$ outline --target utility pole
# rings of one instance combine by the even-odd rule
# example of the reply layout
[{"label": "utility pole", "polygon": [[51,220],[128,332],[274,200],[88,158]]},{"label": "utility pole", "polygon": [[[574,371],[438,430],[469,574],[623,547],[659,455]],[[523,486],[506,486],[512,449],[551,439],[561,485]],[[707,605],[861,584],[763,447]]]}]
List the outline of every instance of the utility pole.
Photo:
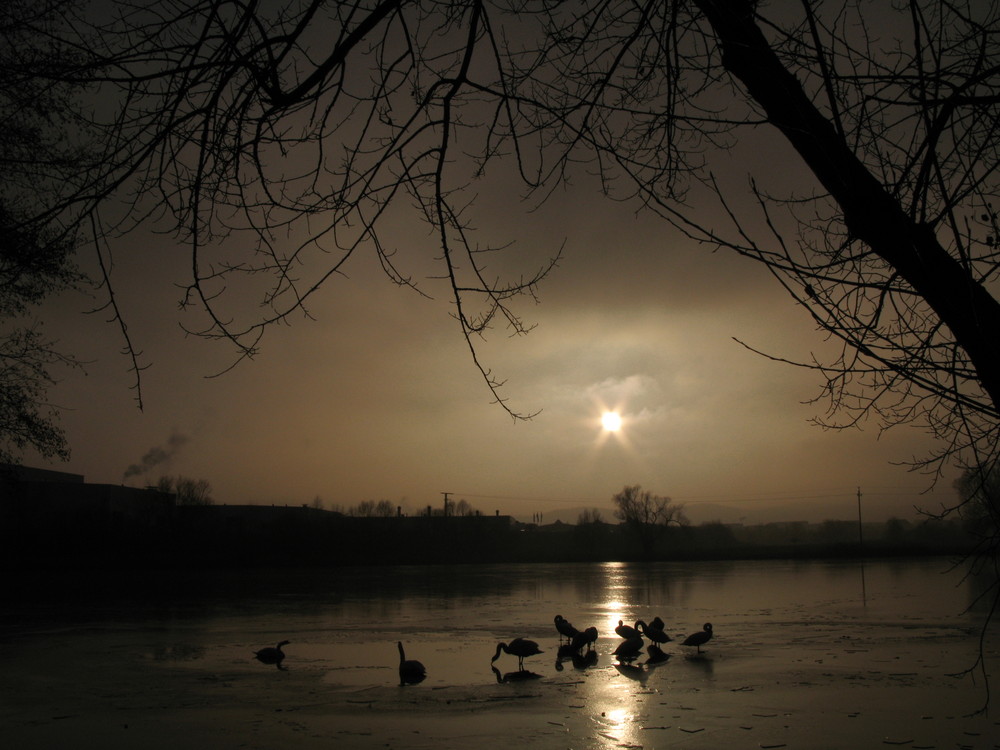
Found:
[{"label": "utility pole", "polygon": [[859,486],[857,490],[858,524],[859,542],[859,548],[863,548],[863,536],[862,513],[862,506],[861,501],[863,497]]},{"label": "utility pole", "polygon": [[449,495],[454,493],[448,492],[444,492],[440,493],[444,496],[444,517],[448,517],[448,509]]},{"label": "utility pole", "polygon": [[861,506],[862,494],[859,486],[857,492],[858,518],[859,548],[861,567],[862,589],[863,605],[866,606],[867,600],[864,560],[863,537],[862,512]]}]

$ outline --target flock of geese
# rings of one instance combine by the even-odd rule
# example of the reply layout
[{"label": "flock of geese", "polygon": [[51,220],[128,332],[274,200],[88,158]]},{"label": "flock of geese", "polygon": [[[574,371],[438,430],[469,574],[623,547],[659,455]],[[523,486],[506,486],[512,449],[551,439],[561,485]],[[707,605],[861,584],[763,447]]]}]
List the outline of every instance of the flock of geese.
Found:
[{"label": "flock of geese", "polygon": [[[662,649],[662,645],[673,640],[664,630],[665,625],[661,618],[655,617],[648,624],[640,619],[632,627],[619,620],[615,632],[622,640],[613,653],[621,665],[629,665],[642,654],[644,647],[648,655],[647,664],[657,664],[670,658]],[[536,641],[520,637],[507,642],[498,643],[490,665],[499,682],[533,678],[541,676],[524,669],[524,658],[543,653]],[[589,666],[596,663],[597,653],[594,646],[598,638],[598,631],[594,626],[579,630],[558,613],[553,620],[559,636],[557,669],[562,658],[571,658],[576,665]],[[397,642],[399,657],[399,669],[400,685],[417,684],[426,679],[426,668],[420,661],[406,658],[402,642]],[[254,656],[258,661],[284,669],[282,665],[285,655],[282,649],[291,642],[285,639],[273,647],[266,647],[255,652]],[[679,645],[696,648],[701,655],[701,647],[713,637],[712,623],[705,623],[702,629],[687,636]],[[518,671],[501,676],[500,672],[494,665],[503,653],[518,657]],[[647,648],[644,638],[651,641]]]}]

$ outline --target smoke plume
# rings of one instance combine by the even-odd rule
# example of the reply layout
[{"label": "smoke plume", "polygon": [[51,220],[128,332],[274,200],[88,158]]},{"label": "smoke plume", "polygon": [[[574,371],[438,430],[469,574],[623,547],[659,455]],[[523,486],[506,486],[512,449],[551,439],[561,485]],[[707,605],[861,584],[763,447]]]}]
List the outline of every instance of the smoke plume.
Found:
[{"label": "smoke plume", "polygon": [[126,470],[123,477],[123,481],[131,477],[145,474],[158,466],[169,463],[179,451],[190,439],[186,436],[176,432],[168,438],[165,446],[155,446],[147,451],[138,463],[131,464]]}]

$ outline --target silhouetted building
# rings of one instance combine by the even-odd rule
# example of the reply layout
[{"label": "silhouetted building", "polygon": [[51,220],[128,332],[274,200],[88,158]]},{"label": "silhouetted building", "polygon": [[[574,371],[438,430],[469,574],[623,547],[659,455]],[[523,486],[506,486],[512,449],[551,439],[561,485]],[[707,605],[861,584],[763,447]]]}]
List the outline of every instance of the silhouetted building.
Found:
[{"label": "silhouetted building", "polygon": [[81,475],[24,467],[13,467],[0,476],[0,527],[20,541],[15,550],[9,544],[2,553],[8,563],[43,565],[58,558],[82,563],[153,555],[172,533],[175,497],[152,489],[143,489],[107,484],[86,484]]}]

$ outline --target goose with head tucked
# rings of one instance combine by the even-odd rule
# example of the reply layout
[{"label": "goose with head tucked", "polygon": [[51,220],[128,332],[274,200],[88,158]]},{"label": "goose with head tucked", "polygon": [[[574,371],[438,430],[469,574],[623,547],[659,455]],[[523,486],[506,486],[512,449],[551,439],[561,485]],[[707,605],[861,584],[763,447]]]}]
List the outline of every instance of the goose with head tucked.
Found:
[{"label": "goose with head tucked", "polygon": [[571,642],[571,647],[573,651],[578,652],[586,645],[589,650],[593,649],[594,644],[598,638],[598,632],[596,627],[591,626],[582,631],[578,632]]},{"label": "goose with head tucked", "polygon": [[672,640],[664,631],[662,625],[657,628],[654,624],[658,619],[661,624],[663,622],[658,618],[649,625],[640,620],[636,624],[637,629],[646,637],[655,643],[660,644],[669,642]]},{"label": "goose with head tucked", "polygon": [[561,615],[557,614],[554,619],[555,627],[560,635],[560,641],[564,638],[571,641],[579,632],[572,624]]}]

